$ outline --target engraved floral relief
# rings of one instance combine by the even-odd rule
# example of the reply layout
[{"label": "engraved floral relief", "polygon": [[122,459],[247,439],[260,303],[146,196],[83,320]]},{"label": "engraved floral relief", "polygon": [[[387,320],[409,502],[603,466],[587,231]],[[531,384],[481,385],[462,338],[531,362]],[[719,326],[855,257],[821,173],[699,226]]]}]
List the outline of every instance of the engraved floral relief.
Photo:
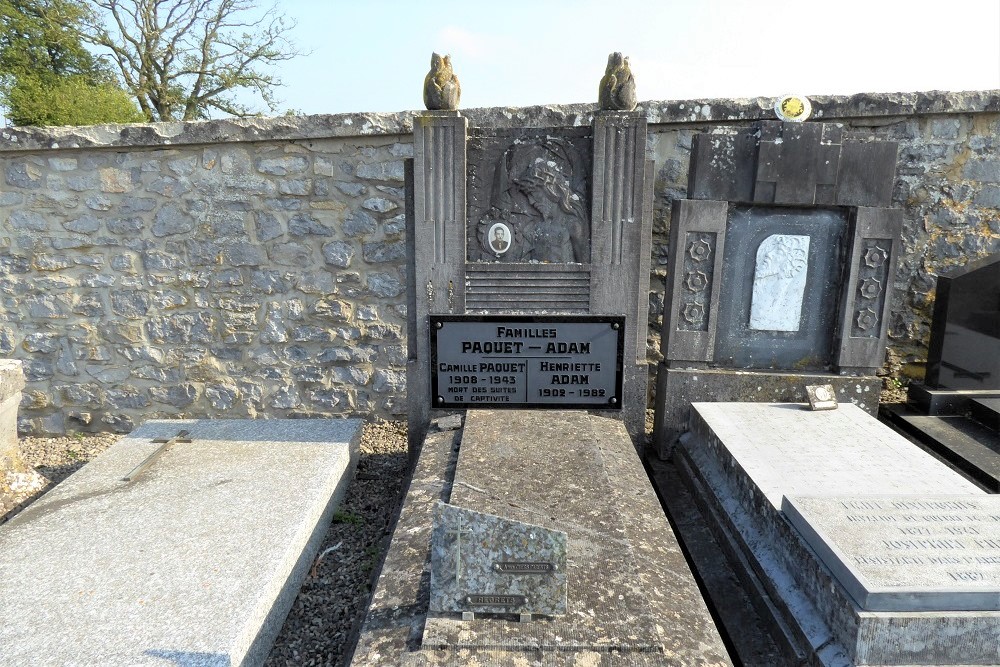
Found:
[{"label": "engraved floral relief", "polygon": [[880,332],[881,313],[884,309],[888,282],[891,278],[889,274],[889,252],[886,248],[893,247],[890,239],[864,238],[858,266],[856,289],[859,299],[854,312],[851,336],[856,337],[871,338],[878,337]]},{"label": "engraved floral relief", "polygon": [[749,329],[770,331],[799,331],[802,307],[805,292],[808,264],[809,236],[776,234],[764,238],[757,250],[752,296]]},{"label": "engraved floral relief", "polygon": [[705,313],[704,308],[701,303],[686,303],[681,314],[684,319],[691,324],[699,324],[703,322]]},{"label": "engraved floral relief", "polygon": [[873,277],[868,277],[861,282],[859,290],[862,296],[867,299],[873,299],[879,295],[882,291],[882,285],[880,281]]},{"label": "engraved floral relief", "polygon": [[877,313],[869,308],[858,310],[856,321],[858,328],[864,331],[870,331],[878,322],[878,317]]},{"label": "engraved floral relief", "polygon": [[709,258],[712,249],[710,244],[705,239],[699,239],[690,243],[688,250],[689,256],[697,262],[701,262]]},{"label": "engraved floral relief", "polygon": [[699,292],[704,290],[708,283],[708,277],[703,271],[692,271],[687,273],[684,284],[687,289],[692,292]]},{"label": "engraved floral relief", "polygon": [[888,252],[877,245],[873,245],[867,249],[863,260],[866,265],[873,268],[878,268],[885,262],[888,256]]}]

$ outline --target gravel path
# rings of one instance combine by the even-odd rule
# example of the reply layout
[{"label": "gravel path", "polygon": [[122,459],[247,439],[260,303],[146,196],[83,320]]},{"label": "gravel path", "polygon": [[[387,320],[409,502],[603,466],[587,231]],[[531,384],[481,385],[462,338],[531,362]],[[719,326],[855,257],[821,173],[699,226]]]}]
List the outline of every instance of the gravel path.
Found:
[{"label": "gravel path", "polygon": [[[369,421],[364,427],[356,472],[320,549],[321,558],[306,578],[264,667],[341,667],[346,644],[351,641],[364,616],[373,579],[391,537],[391,526],[404,484],[408,460],[405,423]],[[22,438],[19,443],[24,460],[51,481],[50,489],[121,438],[113,433],[81,435],[57,438]]]}]

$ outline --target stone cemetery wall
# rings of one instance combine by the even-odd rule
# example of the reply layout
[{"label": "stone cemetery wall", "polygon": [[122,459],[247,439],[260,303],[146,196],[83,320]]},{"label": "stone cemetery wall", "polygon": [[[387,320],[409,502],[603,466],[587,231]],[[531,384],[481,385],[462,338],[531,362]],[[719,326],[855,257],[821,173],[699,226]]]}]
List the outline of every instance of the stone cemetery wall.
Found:
[{"label": "stone cemetery wall", "polygon": [[[23,360],[27,381],[18,422],[22,433],[57,434],[77,430],[129,430],[146,419],[170,417],[281,417],[361,414],[404,415],[405,311],[403,160],[412,154],[412,112],[80,128],[6,128],[0,137],[0,355]],[[1000,91],[968,94],[909,94],[814,98],[814,119],[843,121],[854,133],[900,142],[900,160],[893,205],[905,210],[904,253],[897,277],[887,372],[925,359],[935,273],[1000,249]],[[657,362],[671,200],[685,197],[689,153],[693,134],[773,118],[769,99],[646,103],[649,148],[656,162],[649,359]],[[504,127],[590,124],[593,105],[465,110],[472,124]]]}]

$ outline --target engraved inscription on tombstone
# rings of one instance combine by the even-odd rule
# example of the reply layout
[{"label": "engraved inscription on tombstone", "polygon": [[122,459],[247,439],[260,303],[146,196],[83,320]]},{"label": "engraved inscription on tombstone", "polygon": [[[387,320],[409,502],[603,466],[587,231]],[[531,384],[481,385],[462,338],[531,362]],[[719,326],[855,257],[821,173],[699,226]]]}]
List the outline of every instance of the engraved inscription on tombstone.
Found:
[{"label": "engraved inscription on tombstone", "polygon": [[430,610],[438,612],[509,613],[534,614],[553,616],[565,614],[567,607],[567,533],[477,512],[438,501],[434,510],[431,546],[431,567]]},{"label": "engraved inscription on tombstone", "polygon": [[431,316],[431,355],[433,371],[432,390],[436,407],[523,407],[528,406],[621,408],[624,318],[607,316],[549,317],[461,316]]},{"label": "engraved inscription on tombstone", "polygon": [[1000,496],[983,494],[943,496],[848,496],[784,497],[782,507],[785,515],[859,606],[867,611],[1000,611]]}]

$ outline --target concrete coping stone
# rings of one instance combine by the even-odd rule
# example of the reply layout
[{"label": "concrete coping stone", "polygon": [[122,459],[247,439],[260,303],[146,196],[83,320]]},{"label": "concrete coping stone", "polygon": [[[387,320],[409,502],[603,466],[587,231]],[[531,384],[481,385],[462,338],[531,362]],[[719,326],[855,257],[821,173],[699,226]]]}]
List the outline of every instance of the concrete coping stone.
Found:
[{"label": "concrete coping stone", "polygon": [[[154,147],[202,144],[302,140],[372,136],[410,135],[413,130],[413,118],[422,111],[402,111],[387,113],[350,113],[268,118],[256,117],[196,121],[74,127],[11,127],[0,130],[0,153],[58,149]],[[931,114],[976,113],[1000,113],[1000,89],[979,91],[953,92],[936,91],[810,96],[815,121],[853,118],[879,118]],[[751,98],[647,101],[639,104],[650,126],[699,123],[725,123],[775,119],[772,96]],[[459,113],[473,125],[502,128],[583,126],[592,124],[596,103],[462,109]]]},{"label": "concrete coping stone", "polygon": [[[171,420],[148,422],[96,458],[0,529],[0,598],[5,622],[0,625],[0,665],[84,664],[110,667],[175,664],[191,665],[260,665],[264,660],[330,523],[334,509],[354,472],[362,424],[360,419],[304,420]],[[188,431],[187,442],[162,443],[183,430]],[[153,455],[153,460],[129,482],[123,481]]]}]

